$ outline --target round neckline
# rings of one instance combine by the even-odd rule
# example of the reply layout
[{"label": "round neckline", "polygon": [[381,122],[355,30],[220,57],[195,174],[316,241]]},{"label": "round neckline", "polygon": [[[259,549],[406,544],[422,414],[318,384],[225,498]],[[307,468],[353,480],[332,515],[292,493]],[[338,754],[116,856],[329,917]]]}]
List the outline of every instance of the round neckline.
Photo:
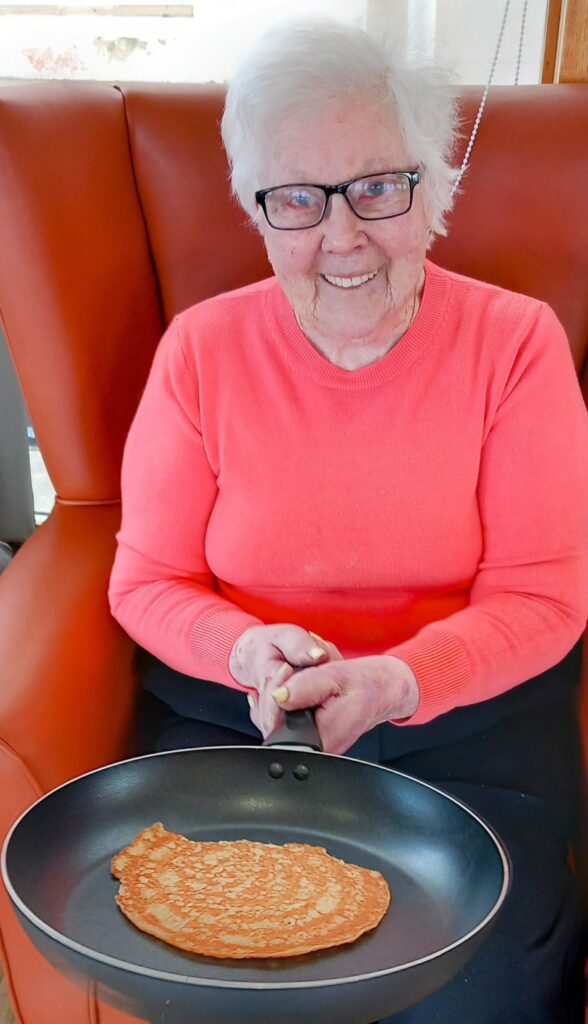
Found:
[{"label": "round neckline", "polygon": [[431,261],[425,260],[425,280],[419,309],[409,328],[383,356],[370,364],[353,370],[347,370],[332,363],[311,344],[299,325],[292,306],[276,278],[267,294],[269,316],[278,326],[279,342],[290,362],[320,385],[347,390],[354,390],[376,386],[393,379],[408,368],[431,340],[432,335],[441,320],[447,297],[447,281],[442,272]]}]

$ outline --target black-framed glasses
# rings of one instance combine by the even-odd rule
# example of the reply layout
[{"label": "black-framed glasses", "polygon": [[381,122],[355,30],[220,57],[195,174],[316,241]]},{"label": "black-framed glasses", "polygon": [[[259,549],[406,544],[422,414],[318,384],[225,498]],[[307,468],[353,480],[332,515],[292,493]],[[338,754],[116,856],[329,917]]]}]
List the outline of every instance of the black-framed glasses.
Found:
[{"label": "black-framed glasses", "polygon": [[386,172],[364,176],[334,186],[300,183],[286,184],[256,191],[255,197],[271,227],[281,230],[297,230],[317,226],[323,219],[331,196],[337,194],[342,195],[355,215],[362,220],[377,220],[393,218],[408,213],[412,205],[414,188],[421,181],[422,175],[420,170]]}]

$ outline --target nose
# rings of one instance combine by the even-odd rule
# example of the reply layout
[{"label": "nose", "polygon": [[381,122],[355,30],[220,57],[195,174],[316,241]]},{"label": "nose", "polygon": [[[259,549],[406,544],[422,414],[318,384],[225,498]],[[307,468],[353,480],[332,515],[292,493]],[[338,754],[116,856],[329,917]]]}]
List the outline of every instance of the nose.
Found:
[{"label": "nose", "polygon": [[368,241],[365,231],[364,222],[355,215],[343,195],[330,195],[326,212],[320,226],[323,232],[322,247],[324,251],[341,253],[364,247]]}]

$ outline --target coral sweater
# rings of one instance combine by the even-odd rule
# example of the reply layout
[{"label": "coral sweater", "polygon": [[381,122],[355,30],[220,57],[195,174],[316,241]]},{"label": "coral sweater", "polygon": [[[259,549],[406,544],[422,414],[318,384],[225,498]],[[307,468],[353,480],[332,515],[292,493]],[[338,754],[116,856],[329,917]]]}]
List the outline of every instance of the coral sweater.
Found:
[{"label": "coral sweater", "polygon": [[122,472],[123,514],[110,590],[112,613],[138,643],[180,672],[238,687],[228,670],[228,656],[238,636],[253,624],[294,622],[335,642],[345,656],[391,653],[411,665],[421,689],[420,705],[410,724],[422,723],[457,706],[488,699],[550,667],[564,656],[583,631],[588,607],[588,421],[564,332],[550,308],[538,301],[450,273],[427,262],[423,301],[413,325],[382,359],[352,372],[329,363],[306,339],[279,284],[273,278],[201,303],[174,318],[161,343],[126,445]]}]

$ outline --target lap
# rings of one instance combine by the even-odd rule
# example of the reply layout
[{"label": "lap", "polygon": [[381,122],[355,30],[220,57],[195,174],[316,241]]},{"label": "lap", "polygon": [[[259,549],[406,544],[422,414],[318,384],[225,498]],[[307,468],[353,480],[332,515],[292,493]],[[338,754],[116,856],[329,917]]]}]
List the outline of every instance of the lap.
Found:
[{"label": "lap", "polygon": [[[513,713],[501,715],[494,712],[478,730],[459,729],[459,715],[451,719],[447,742],[443,742],[443,722],[436,725],[435,743],[423,743],[422,734],[416,734],[414,745],[391,726],[383,726],[363,737],[349,754],[384,764],[440,786],[476,810],[495,830],[506,844],[512,863],[512,888],[491,934],[466,967],[443,988],[418,1005],[379,1024],[511,1024],[584,1024],[582,922],[574,877],[567,863],[568,844],[578,801],[578,737],[572,693],[567,691],[559,701],[520,703]],[[159,704],[159,730],[151,748],[161,750],[190,746],[258,744],[261,738],[250,722],[245,695],[200,681],[198,704],[205,718],[189,718]],[[211,687],[212,707],[207,702],[204,687]]]},{"label": "lap", "polygon": [[453,1024],[458,1020],[476,1024],[580,1024],[584,1021],[582,923],[575,880],[567,862],[559,818],[543,800],[517,792],[457,783],[443,787],[476,810],[492,825],[507,847],[512,867],[512,886],[508,897],[489,936],[465,968],[439,991],[416,1006],[380,1024]]},{"label": "lap", "polygon": [[380,1024],[454,1024],[455,1020],[483,1024],[584,1024],[583,927],[576,881],[568,863],[569,843],[579,821],[581,774],[579,736],[573,693],[568,693],[549,704],[530,705],[489,724],[478,733],[465,735],[454,741],[388,758],[386,764],[439,786],[471,807],[494,828],[508,850],[512,868],[511,890],[492,932],[467,966],[438,992],[416,1006]]}]

